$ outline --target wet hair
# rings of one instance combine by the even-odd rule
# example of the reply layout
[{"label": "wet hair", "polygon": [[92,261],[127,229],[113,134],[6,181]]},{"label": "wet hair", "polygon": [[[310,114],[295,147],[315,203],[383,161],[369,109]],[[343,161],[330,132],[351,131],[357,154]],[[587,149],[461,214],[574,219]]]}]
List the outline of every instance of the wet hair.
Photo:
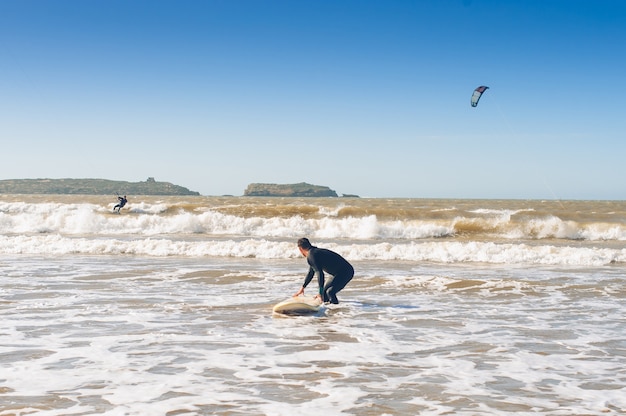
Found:
[{"label": "wet hair", "polygon": [[310,242],[307,238],[300,238],[297,242],[298,247],[301,248],[305,249],[307,250],[311,248],[312,246]]}]

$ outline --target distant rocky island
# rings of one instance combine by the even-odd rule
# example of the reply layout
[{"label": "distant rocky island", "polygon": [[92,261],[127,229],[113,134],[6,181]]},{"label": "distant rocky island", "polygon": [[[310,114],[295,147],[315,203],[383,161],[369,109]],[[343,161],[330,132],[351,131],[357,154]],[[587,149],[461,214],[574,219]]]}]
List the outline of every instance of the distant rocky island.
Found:
[{"label": "distant rocky island", "polygon": [[[338,197],[337,193],[333,190],[326,186],[313,185],[303,182],[299,183],[293,184],[279,184],[257,183],[252,183],[248,185],[244,192],[244,196],[277,197]],[[344,197],[359,197],[355,195],[344,195]]]},{"label": "distant rocky island", "polygon": [[[167,182],[156,181],[153,177],[149,177],[145,182],[138,182],[117,181],[104,179],[51,179],[47,178],[39,179],[12,179],[0,180],[0,194],[58,194],[81,195],[144,195],[167,196],[200,196],[199,192],[192,191],[187,188]],[[289,184],[251,183],[246,188],[243,196],[272,197],[338,197],[337,193],[329,187],[302,183]],[[359,195],[343,194],[342,197],[358,198]]]},{"label": "distant rocky island", "polygon": [[200,196],[198,192],[191,191],[184,187],[167,182],[162,182],[156,181],[153,177],[149,177],[145,182],[135,182],[117,181],[102,179],[18,179],[0,180],[0,193],[5,194],[71,194],[94,195],[109,195],[118,193],[129,195],[160,195],[164,196],[173,195],[189,195]]}]

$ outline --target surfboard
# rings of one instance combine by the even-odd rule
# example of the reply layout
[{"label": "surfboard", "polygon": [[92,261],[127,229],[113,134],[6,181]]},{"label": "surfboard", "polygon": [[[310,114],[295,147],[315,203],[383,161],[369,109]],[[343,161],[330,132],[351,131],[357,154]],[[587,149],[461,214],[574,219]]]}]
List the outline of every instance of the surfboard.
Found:
[{"label": "surfboard", "polygon": [[278,314],[289,315],[309,315],[318,313],[322,307],[322,301],[311,296],[299,296],[297,297],[291,297],[277,304],[273,308],[273,312]]}]

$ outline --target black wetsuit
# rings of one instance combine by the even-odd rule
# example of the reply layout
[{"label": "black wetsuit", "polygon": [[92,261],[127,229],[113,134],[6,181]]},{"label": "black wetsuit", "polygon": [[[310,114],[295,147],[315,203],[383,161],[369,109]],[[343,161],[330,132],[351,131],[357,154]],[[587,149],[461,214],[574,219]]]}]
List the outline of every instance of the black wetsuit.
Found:
[{"label": "black wetsuit", "polygon": [[118,198],[120,202],[116,205],[114,206],[113,210],[114,212],[117,208],[118,213],[123,206],[127,203],[127,199],[122,197],[118,197]]},{"label": "black wetsuit", "polygon": [[[318,248],[314,246],[308,250],[307,261],[310,268],[303,285],[304,288],[310,283],[316,272],[318,276],[319,292],[324,302],[339,303],[336,294],[345,287],[347,283],[351,280],[354,274],[354,270],[351,264],[338,254],[330,250]],[[331,274],[331,278],[325,279],[325,273]]]}]

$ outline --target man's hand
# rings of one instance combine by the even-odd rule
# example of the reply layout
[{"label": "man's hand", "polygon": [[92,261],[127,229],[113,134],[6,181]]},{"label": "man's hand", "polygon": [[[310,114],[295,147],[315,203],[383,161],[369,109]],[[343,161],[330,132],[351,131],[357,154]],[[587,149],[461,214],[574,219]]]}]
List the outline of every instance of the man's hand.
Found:
[{"label": "man's hand", "polygon": [[293,297],[296,297],[304,294],[304,287],[301,287],[299,291],[295,294],[294,293]]}]

